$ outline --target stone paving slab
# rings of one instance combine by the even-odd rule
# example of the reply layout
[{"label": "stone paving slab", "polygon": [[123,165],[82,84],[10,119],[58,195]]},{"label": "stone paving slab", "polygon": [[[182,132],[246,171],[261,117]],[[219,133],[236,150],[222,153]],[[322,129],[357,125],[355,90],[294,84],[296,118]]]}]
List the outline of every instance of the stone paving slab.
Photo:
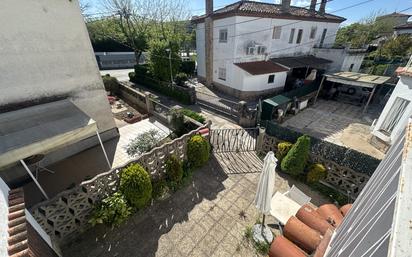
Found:
[{"label": "stone paving slab", "polygon": [[[188,186],[175,193],[168,199],[156,202],[140,213],[134,214],[128,221],[117,228],[112,229],[102,226],[98,226],[86,232],[71,244],[63,248],[63,257],[80,257],[88,256],[92,257],[119,256],[131,257],[138,256],[147,257],[154,256],[158,257],[213,256],[258,256],[252,246],[245,240],[244,235],[247,226],[253,225],[261,216],[253,205],[254,196],[260,174],[258,168],[262,166],[262,162],[257,156],[251,157],[251,153],[227,153],[214,156],[205,167],[195,172],[192,183]],[[278,191],[284,192],[294,183],[313,198],[315,202],[324,202],[325,200],[301,185],[277,174],[275,186]],[[241,162],[237,167],[231,162],[229,170],[225,161],[229,157],[234,160],[242,159],[246,162],[252,162],[256,170],[251,170]],[[274,217],[267,217],[268,224],[275,224]],[[234,168],[240,172],[233,173]]]}]

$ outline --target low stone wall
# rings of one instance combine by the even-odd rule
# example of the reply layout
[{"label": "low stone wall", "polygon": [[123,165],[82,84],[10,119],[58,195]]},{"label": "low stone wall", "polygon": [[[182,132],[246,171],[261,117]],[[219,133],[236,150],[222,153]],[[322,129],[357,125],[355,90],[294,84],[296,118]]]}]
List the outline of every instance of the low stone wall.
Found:
[{"label": "low stone wall", "polygon": [[165,173],[165,163],[170,155],[175,155],[181,160],[186,159],[186,149],[188,140],[194,135],[199,133],[202,128],[210,128],[210,122],[170,142],[157,147],[122,166],[118,167],[106,172],[99,174],[92,179],[84,182],[72,189],[67,190],[60,193],[50,200],[40,203],[31,208],[31,212],[33,216],[50,237],[56,242],[60,244],[70,241],[80,233],[91,226],[88,222],[89,216],[95,204],[114,193],[118,190],[121,170],[125,167],[133,163],[139,163],[149,172],[152,177],[159,176]]},{"label": "low stone wall", "polygon": [[[312,153],[310,155],[310,161],[314,163],[321,163],[326,167],[328,171],[327,176],[325,180],[320,182],[326,185],[332,187],[345,194],[349,194],[353,199],[359,194],[366,184],[369,178],[368,174],[357,172],[350,168],[341,165],[323,156]],[[260,154],[265,154],[270,151],[276,152],[278,143],[284,141],[276,137],[270,136],[264,132],[259,134],[258,145],[258,150]]]}]

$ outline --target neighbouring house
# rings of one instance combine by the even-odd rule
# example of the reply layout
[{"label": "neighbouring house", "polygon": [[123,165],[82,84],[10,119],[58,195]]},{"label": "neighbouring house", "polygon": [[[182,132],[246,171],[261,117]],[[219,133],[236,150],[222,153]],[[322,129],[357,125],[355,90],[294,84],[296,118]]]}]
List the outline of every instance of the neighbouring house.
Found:
[{"label": "neighbouring house", "polygon": [[372,134],[374,135],[374,140],[378,141],[375,143],[383,143],[384,148],[392,144],[395,139],[401,134],[408,120],[408,118],[412,116],[412,103],[411,105],[412,97],[412,57],[406,66],[398,68],[397,73],[400,78],[381,114],[379,118],[374,122]]},{"label": "neighbouring house", "polygon": [[338,49],[339,55],[328,53],[334,44],[338,28],[345,18],[326,13],[326,0],[322,0],[318,10],[316,10],[317,0],[312,0],[309,8],[290,6],[290,0],[283,0],[281,4],[277,4],[248,1],[240,1],[213,11],[213,0],[206,0],[206,15],[196,16],[191,19],[196,25],[197,62],[198,66],[197,72],[199,80],[221,91],[241,99],[255,99],[260,96],[283,91],[286,83],[291,84],[297,79],[305,79],[313,69],[324,71],[331,67],[337,70],[346,69],[356,71],[363,60],[364,52],[357,52],[344,49]]},{"label": "neighbouring house", "polygon": [[327,59],[333,62],[326,65],[326,72],[330,73],[343,71],[341,72],[359,72],[361,66],[365,56],[367,53],[367,49],[355,49],[339,47],[331,47],[327,48],[323,47],[314,47],[313,50],[314,55],[321,58]]},{"label": "neighbouring house", "polygon": [[394,35],[397,36],[404,34],[412,35],[412,22],[407,22],[409,23],[402,24],[394,27]]},{"label": "neighbouring house", "polygon": [[2,57],[0,61],[0,87],[2,91],[0,98],[0,176],[9,186],[22,185],[28,181],[36,181],[38,173],[50,172],[45,167],[108,140],[118,136],[118,130],[115,124],[84,21],[80,10],[78,1],[70,0],[55,1],[51,0],[33,1],[21,1],[3,0],[0,5],[3,11],[0,17],[0,23],[9,25],[0,28],[0,53]]},{"label": "neighbouring house", "polygon": [[[118,69],[133,68],[136,64],[136,57],[134,52],[94,52],[99,68],[100,69],[104,70],[105,69]],[[144,63],[145,59],[143,53],[140,58],[139,63]]]}]

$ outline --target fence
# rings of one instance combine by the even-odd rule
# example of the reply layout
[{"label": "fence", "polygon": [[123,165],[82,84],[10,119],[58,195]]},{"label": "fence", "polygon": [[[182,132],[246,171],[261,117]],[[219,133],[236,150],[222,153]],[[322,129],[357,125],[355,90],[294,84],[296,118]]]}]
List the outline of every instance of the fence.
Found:
[{"label": "fence", "polygon": [[209,94],[202,92],[197,91],[196,94],[197,99],[197,103],[205,107],[221,113],[230,117],[234,119],[238,119],[239,114],[238,111],[238,103],[233,101],[232,101],[222,98]]},{"label": "fence", "polygon": [[211,130],[210,141],[214,152],[239,152],[256,151],[256,146],[257,138],[259,133],[258,128],[249,128],[247,129],[215,129]]},{"label": "fence", "polygon": [[88,219],[94,205],[104,198],[114,193],[118,190],[120,174],[123,168],[133,163],[138,163],[144,167],[152,177],[163,175],[165,171],[165,163],[170,155],[175,155],[182,160],[186,158],[186,149],[188,140],[194,135],[199,133],[199,130],[210,126],[210,122],[197,129],[159,147],[157,147],[124,165],[98,175],[92,179],[84,182],[72,189],[67,190],[60,193],[50,200],[40,203],[31,208],[31,212],[33,216],[50,237],[58,243],[63,243],[74,238],[77,235],[89,227]]}]

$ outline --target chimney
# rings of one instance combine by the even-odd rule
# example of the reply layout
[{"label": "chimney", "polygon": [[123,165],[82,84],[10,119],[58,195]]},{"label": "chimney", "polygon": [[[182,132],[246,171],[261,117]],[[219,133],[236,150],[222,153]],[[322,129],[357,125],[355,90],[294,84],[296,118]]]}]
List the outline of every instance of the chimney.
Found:
[{"label": "chimney", "polygon": [[286,13],[289,13],[290,9],[289,11],[290,8],[291,0],[282,0],[282,11]]},{"label": "chimney", "polygon": [[213,11],[213,0],[205,0],[206,8],[205,29],[205,77],[206,83],[205,81],[206,86],[210,86],[211,88],[213,81],[213,21],[212,17]]},{"label": "chimney", "polygon": [[310,9],[310,11],[312,14],[316,12],[316,10],[317,0],[311,0]]},{"label": "chimney", "polygon": [[326,14],[325,13],[325,11],[327,0],[321,0],[321,3],[319,9],[319,13],[322,15]]}]

